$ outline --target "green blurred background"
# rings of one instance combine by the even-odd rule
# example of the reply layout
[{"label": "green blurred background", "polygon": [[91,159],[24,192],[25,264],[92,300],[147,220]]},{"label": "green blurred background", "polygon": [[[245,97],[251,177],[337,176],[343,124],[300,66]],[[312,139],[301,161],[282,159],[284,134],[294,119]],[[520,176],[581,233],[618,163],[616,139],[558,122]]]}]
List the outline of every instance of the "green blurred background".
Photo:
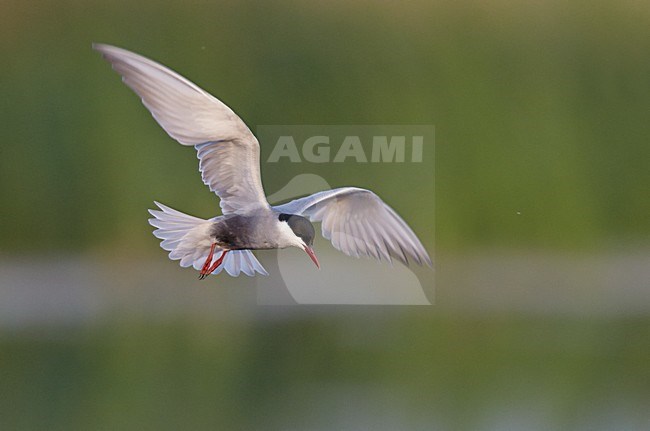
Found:
[{"label": "green blurred background", "polygon": [[[0,93],[0,429],[387,429],[495,430],[512,429],[650,429],[650,274],[647,269],[650,258],[650,5],[640,1],[562,1],[308,2],[26,1],[6,0],[0,3]],[[195,153],[170,140],[91,46],[92,41],[118,45],[162,61],[224,100],[254,129],[258,124],[433,124],[436,128],[435,196],[423,200],[416,187],[404,187],[392,175],[370,178],[332,164],[325,176],[332,185],[354,184],[373,188],[402,212],[436,258],[434,307],[257,307],[249,280],[215,278],[204,283],[166,259],[146,223],[146,210],[155,199],[202,217],[215,215],[216,202],[198,178]],[[307,163],[279,173],[263,165],[266,192],[275,192],[294,174],[310,171]],[[418,273],[425,282],[433,285],[434,273]],[[272,151],[262,145],[263,160]]]}]

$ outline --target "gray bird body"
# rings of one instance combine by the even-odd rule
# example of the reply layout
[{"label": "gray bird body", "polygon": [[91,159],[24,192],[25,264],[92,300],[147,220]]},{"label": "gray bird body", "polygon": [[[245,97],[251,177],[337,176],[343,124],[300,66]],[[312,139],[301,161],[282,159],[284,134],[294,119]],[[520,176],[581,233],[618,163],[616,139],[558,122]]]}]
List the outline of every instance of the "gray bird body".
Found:
[{"label": "gray bird body", "polygon": [[[431,260],[418,238],[402,218],[371,191],[353,186],[324,191],[274,207],[268,204],[262,185],[259,166],[260,150],[258,141],[243,121],[225,104],[198,86],[165,66],[132,52],[109,45],[93,45],[122,77],[123,82],[133,90],[163,129],[178,143],[196,148],[202,180],[219,197],[222,215],[207,220],[191,216],[156,202],[157,209],[149,211],[153,217],[148,222],[156,228],[153,233],[161,242],[161,247],[169,252],[170,259],[179,260],[182,267],[191,266],[201,271],[201,277],[224,270],[232,276],[268,274],[251,251],[258,250],[297,247],[303,249],[318,267],[318,261],[313,251],[314,229],[311,222],[321,222],[321,233],[335,248],[352,257],[364,256],[391,262],[394,258],[406,264],[412,261],[420,265],[432,265]],[[221,253],[216,262],[212,262],[214,253]]]},{"label": "gray bird body", "polygon": [[[213,219],[210,234],[221,248],[231,250],[257,250],[280,249],[293,246],[295,242],[285,236],[286,229],[278,222],[281,218],[281,213],[271,210],[249,215],[235,215],[220,216]],[[301,217],[308,224],[307,220]],[[313,243],[313,233],[311,239]]]}]

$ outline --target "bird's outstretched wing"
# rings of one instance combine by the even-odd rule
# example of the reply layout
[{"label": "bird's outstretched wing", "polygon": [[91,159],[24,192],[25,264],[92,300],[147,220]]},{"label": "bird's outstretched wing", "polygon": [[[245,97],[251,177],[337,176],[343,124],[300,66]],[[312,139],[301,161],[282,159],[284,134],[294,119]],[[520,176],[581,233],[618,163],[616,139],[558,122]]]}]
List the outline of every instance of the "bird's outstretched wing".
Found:
[{"label": "bird's outstretched wing", "polygon": [[195,146],[200,160],[199,168],[205,184],[221,198],[220,204],[224,214],[234,213],[243,214],[268,206],[261,183],[259,163],[260,153],[258,141],[242,120],[226,105],[188,80],[164,66],[132,52],[108,45],[94,44],[93,48],[101,53],[122,77],[123,81],[137,94],[159,124],[169,135],[183,145]]},{"label": "bird's outstretched wing", "polygon": [[418,238],[402,218],[373,192],[361,188],[346,187],[317,193],[273,208],[283,213],[303,215],[313,221],[322,221],[322,235],[331,241],[335,248],[350,256],[371,256],[379,260],[384,259],[391,262],[394,257],[406,265],[411,259],[420,265],[432,266],[431,260]]}]

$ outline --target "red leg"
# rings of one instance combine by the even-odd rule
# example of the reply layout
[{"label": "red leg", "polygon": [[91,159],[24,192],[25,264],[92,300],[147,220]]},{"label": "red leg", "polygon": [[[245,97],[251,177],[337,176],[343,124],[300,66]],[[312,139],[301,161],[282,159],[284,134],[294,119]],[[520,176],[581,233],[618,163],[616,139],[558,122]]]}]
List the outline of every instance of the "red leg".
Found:
[{"label": "red leg", "polygon": [[228,251],[229,250],[224,250],[221,254],[220,256],[212,265],[208,270],[206,276],[210,274],[218,268],[222,263]]},{"label": "red leg", "polygon": [[215,248],[217,243],[213,243],[210,250],[209,254],[200,272],[200,273],[199,279],[204,279],[211,271],[209,272],[207,271],[211,264],[214,253]]}]

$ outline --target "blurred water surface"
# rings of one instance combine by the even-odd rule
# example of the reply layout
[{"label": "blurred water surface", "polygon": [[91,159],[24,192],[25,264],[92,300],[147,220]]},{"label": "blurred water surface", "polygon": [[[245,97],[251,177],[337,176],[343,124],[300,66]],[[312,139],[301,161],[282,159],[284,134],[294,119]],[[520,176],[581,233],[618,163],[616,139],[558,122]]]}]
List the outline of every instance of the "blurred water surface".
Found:
[{"label": "blurred water surface", "polygon": [[[275,288],[262,279],[213,277],[201,282],[192,273],[162,259],[134,262],[96,260],[86,257],[8,259],[0,268],[0,340],[3,377],[2,422],[11,429],[82,429],[109,428],[132,429],[222,428],[269,429],[603,429],[644,429],[648,422],[646,407],[650,394],[648,363],[650,356],[650,296],[647,254],[559,258],[554,255],[493,253],[439,260],[434,306],[257,306],[260,290]],[[266,267],[275,256],[262,254],[261,261]],[[295,259],[295,265],[310,264],[306,259]]]}]

